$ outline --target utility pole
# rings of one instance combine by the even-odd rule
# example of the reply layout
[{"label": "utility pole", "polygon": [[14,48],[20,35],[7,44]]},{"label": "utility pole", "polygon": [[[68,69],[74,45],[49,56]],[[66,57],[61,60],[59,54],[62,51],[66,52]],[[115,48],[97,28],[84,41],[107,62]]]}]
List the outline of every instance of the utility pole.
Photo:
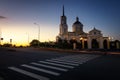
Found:
[{"label": "utility pole", "polygon": [[40,37],[40,28],[39,24],[35,23],[34,24],[38,26],[38,39],[39,43],[38,41],[38,45],[39,47]]}]

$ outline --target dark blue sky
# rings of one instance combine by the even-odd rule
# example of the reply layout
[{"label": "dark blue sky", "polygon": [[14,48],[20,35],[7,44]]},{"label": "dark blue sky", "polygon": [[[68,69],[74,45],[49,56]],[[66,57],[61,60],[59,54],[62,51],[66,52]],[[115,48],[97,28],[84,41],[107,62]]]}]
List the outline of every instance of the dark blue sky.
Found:
[{"label": "dark blue sky", "polygon": [[[50,40],[55,40],[55,36],[58,35],[59,31],[60,17],[62,14],[62,7],[64,4],[65,8],[65,14],[67,17],[67,23],[69,27],[69,31],[73,30],[72,29],[72,25],[75,21],[76,20],[76,16],[78,16],[80,21],[83,23],[85,32],[88,32],[95,27],[100,30],[101,30],[105,37],[106,36],[111,36],[115,38],[116,39],[120,39],[120,34],[119,32],[120,28],[119,24],[120,26],[120,1],[118,0],[0,0],[0,22],[2,30],[3,37],[8,36],[8,35],[4,33],[9,32],[12,34],[11,32],[16,33],[13,31],[17,31],[21,29],[22,29],[24,33],[28,32],[31,36],[34,32],[34,35],[37,35],[37,29],[35,25],[33,23],[35,22],[39,24],[41,28],[41,40],[46,41],[49,39]],[[35,38],[36,37],[31,37],[31,39]],[[47,38],[45,37],[44,39],[44,36],[48,36]]]}]

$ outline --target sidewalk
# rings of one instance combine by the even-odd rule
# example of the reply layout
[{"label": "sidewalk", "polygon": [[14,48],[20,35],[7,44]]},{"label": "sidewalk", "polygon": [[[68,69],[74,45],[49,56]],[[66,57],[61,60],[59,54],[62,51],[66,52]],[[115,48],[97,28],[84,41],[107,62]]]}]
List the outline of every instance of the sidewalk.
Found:
[{"label": "sidewalk", "polygon": [[61,52],[62,54],[62,52],[73,53],[80,53],[93,54],[102,54],[100,55],[105,54],[111,54],[120,55],[120,52],[116,52],[114,51],[115,52],[110,51],[112,52],[108,51],[107,52],[105,51],[96,51],[82,50],[74,50],[70,49],[72,50],[67,49],[63,49],[53,48],[35,48],[38,50],[53,51]]},{"label": "sidewalk", "polygon": [[120,52],[106,52],[109,54],[113,54],[120,55]]}]

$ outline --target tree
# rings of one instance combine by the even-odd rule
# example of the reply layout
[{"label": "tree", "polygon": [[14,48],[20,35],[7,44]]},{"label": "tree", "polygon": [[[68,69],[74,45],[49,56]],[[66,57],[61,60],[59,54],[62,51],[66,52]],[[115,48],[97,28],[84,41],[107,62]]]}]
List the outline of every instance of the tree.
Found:
[{"label": "tree", "polygon": [[12,45],[13,44],[6,43],[2,45],[4,46],[2,47],[11,47]]},{"label": "tree", "polygon": [[35,39],[30,42],[30,46],[35,47],[39,46],[40,42],[37,40]]},{"label": "tree", "polygon": [[62,40],[61,38],[58,38],[58,43],[57,41],[55,46],[58,48],[65,49],[72,49],[72,45],[65,39]]}]

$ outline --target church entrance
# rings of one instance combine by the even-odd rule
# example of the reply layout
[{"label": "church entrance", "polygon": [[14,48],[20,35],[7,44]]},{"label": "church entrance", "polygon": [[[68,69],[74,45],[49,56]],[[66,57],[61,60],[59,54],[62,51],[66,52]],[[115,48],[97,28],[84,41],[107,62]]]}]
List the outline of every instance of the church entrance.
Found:
[{"label": "church entrance", "polygon": [[84,48],[87,49],[88,47],[88,42],[86,41],[84,41]]},{"label": "church entrance", "polygon": [[103,44],[104,49],[108,49],[107,44],[108,46],[107,40],[105,40],[104,39]]},{"label": "church entrance", "polygon": [[96,39],[92,39],[92,44],[91,42],[92,46],[93,49],[98,49],[99,48],[99,44],[97,40]]}]

